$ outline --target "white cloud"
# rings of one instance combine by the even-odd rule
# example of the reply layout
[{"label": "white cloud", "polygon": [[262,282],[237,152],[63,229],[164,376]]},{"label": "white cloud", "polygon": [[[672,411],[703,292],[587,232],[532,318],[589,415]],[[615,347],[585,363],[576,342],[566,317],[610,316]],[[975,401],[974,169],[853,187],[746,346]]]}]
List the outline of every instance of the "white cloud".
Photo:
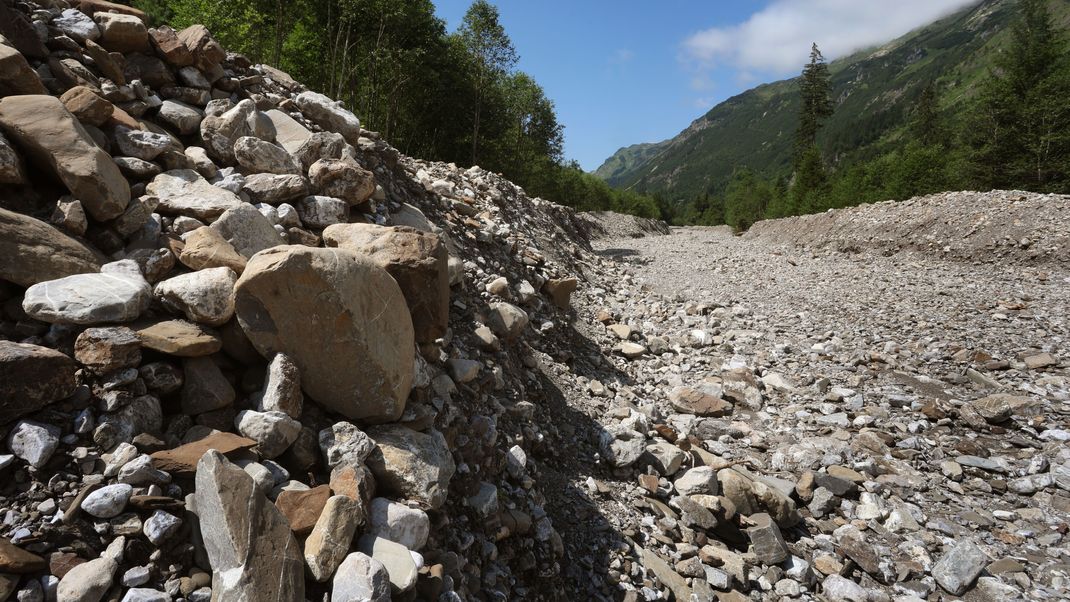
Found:
[{"label": "white cloud", "polygon": [[826,58],[832,60],[860,49],[886,42],[978,0],[868,0],[774,0],[771,4],[750,16],[745,22],[731,26],[710,28],[691,35],[683,42],[684,58],[698,70],[716,67],[726,67],[745,72],[762,72],[781,77],[799,71],[808,58],[811,43],[816,42]]}]

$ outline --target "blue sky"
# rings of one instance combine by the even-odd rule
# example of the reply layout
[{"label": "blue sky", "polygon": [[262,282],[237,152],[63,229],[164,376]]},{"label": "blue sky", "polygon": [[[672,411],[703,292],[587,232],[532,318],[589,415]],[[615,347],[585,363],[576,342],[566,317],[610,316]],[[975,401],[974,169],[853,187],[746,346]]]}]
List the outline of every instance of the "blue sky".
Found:
[{"label": "blue sky", "polygon": [[[816,41],[830,60],[864,47],[888,41],[967,4],[974,0],[897,0],[890,11],[888,0],[660,0],[497,0],[502,22],[520,56],[519,68],[533,76],[555,103],[559,119],[565,126],[565,154],[590,171],[622,146],[671,138],[715,104],[760,83],[795,75],[808,57],[810,41]],[[437,13],[452,31],[458,26],[471,0],[435,0]]]}]

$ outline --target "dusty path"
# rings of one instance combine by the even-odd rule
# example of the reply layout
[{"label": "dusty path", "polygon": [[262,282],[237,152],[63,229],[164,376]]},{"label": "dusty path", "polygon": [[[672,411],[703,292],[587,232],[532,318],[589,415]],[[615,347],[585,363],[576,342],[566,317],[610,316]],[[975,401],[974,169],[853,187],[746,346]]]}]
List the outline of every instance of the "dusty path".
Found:
[{"label": "dusty path", "polygon": [[[818,593],[832,600],[880,599],[889,594],[925,598],[966,592],[980,600],[1058,599],[1067,593],[1070,540],[1066,537],[1070,508],[1070,380],[1067,366],[1070,311],[1070,269],[1053,261],[1016,266],[988,260],[952,261],[915,252],[813,250],[736,237],[723,228],[685,228],[664,236],[600,239],[594,245],[612,282],[583,292],[576,309],[595,324],[589,337],[605,351],[606,365],[574,364],[575,387],[587,389],[586,413],[604,428],[601,466],[586,487],[615,533],[624,534],[630,553],[606,558],[610,580],[639,600],[667,594],[715,600],[717,591],[733,590],[752,599],[808,598]],[[637,434],[647,452],[630,468],[619,460]],[[761,515],[768,512],[786,542],[779,545]],[[694,410],[704,403],[717,406],[712,413]],[[678,458],[678,447],[693,451]]]}]

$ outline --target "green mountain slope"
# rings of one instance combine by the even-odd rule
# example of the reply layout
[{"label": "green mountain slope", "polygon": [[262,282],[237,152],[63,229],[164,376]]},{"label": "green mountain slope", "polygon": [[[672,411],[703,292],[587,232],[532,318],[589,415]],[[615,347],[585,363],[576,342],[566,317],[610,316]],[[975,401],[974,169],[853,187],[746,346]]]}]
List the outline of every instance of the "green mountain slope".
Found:
[{"label": "green mountain slope", "polygon": [[[1016,14],[1014,0],[985,0],[880,47],[845,57],[830,63],[835,111],[818,138],[826,159],[837,165],[846,165],[902,143],[904,125],[915,102],[928,81],[937,81],[944,110],[952,116],[975,96],[977,84],[988,72],[992,57],[1004,43]],[[736,168],[747,167],[769,176],[790,175],[791,154],[799,100],[795,78],[762,85],[720,103],[674,138],[656,144],[636,145],[622,149],[594,172],[613,186],[648,193],[660,193],[671,199],[689,199],[707,192],[719,194]],[[1054,15],[1061,24],[1070,23],[1070,0],[1050,0]]]}]

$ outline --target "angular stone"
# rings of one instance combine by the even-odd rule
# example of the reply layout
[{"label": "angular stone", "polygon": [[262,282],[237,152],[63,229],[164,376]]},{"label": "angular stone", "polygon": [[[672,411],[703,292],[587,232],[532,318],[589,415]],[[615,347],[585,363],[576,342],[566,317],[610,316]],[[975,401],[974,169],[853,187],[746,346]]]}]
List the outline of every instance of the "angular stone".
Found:
[{"label": "angular stone", "polygon": [[529,321],[528,314],[518,307],[504,302],[491,304],[487,318],[486,323],[494,333],[506,341],[516,340],[522,333]]},{"label": "angular stone", "polygon": [[384,425],[370,428],[367,432],[378,444],[365,463],[375,476],[377,483],[387,491],[414,500],[431,509],[438,509],[445,501],[449,484],[455,470],[455,466],[452,455],[442,434],[434,429],[425,434],[400,425]]},{"label": "angular stone", "polygon": [[98,327],[85,329],[75,340],[75,359],[95,373],[102,375],[123,368],[135,367],[141,363],[141,341],[130,328],[123,327]]},{"label": "angular stone", "polygon": [[177,477],[190,477],[195,474],[198,462],[208,450],[215,450],[225,457],[237,458],[243,452],[251,449],[256,445],[256,441],[227,432],[215,432],[203,438],[180,446],[173,449],[155,452],[151,456],[153,466],[158,469],[169,473]]},{"label": "angular stone", "polygon": [[693,388],[680,386],[673,389],[669,395],[670,402],[674,409],[684,413],[707,417],[718,417],[732,414],[733,405],[723,399],[708,387]]},{"label": "angular stone", "polygon": [[642,551],[642,564],[654,574],[662,584],[671,590],[676,600],[691,600],[691,589],[687,584],[686,579],[674,571],[672,567],[653,551],[643,548]]},{"label": "angular stone", "polygon": [[0,401],[0,424],[5,424],[73,394],[77,388],[76,374],[77,366],[71,358],[55,350],[35,345],[0,340]]},{"label": "angular stone", "polygon": [[184,414],[196,415],[224,408],[230,405],[235,400],[235,392],[229,381],[224,376],[215,362],[209,357],[191,357],[183,360],[183,370],[185,381],[182,391],[181,400],[181,409]]},{"label": "angular stone", "polygon": [[219,267],[229,268],[239,275],[243,272],[248,260],[238,252],[217,229],[207,226],[202,226],[188,233],[184,238],[185,244],[179,256],[179,261],[191,269],[198,270]]},{"label": "angular stone", "polygon": [[301,175],[258,173],[246,177],[242,189],[254,203],[265,203],[275,205],[309,195],[309,185],[307,179]]},{"label": "angular stone", "polygon": [[137,435],[145,433],[158,433],[162,427],[162,411],[159,399],[151,395],[143,395],[133,399],[130,403],[118,411],[113,413],[101,415],[98,420],[103,425],[108,425],[113,428],[116,438],[116,442],[123,441],[129,442]]},{"label": "angular stone", "polygon": [[26,180],[26,174],[22,159],[7,139],[0,132],[0,184],[23,184]]},{"label": "angular stone", "polygon": [[295,102],[307,118],[324,129],[341,134],[352,144],[357,144],[361,129],[359,119],[349,111],[341,107],[325,95],[314,92],[308,91],[300,94],[295,98]]},{"label": "angular stone", "polygon": [[301,220],[306,228],[317,230],[331,226],[345,223],[348,219],[349,207],[343,200],[326,196],[308,196],[296,202],[296,208]]},{"label": "angular stone", "polygon": [[172,145],[172,140],[168,135],[144,130],[134,129],[118,125],[115,129],[115,140],[119,150],[124,155],[148,161],[156,159],[162,153],[170,149]]},{"label": "angular stone", "polygon": [[[264,113],[271,120],[276,132],[276,141],[287,151],[292,154],[307,140],[312,136],[311,132],[289,115],[277,109],[270,109]],[[307,171],[307,165],[302,171]]]},{"label": "angular stone", "polygon": [[150,50],[147,28],[142,20],[137,16],[110,12],[98,12],[94,14],[94,19],[101,31],[100,44],[111,51],[123,53],[132,52],[146,52]]},{"label": "angular stone", "polygon": [[348,555],[339,566],[332,584],[331,597],[332,602],[391,602],[389,574],[385,566],[379,561],[361,552],[355,552]]},{"label": "angular stone", "polygon": [[325,228],[323,235],[326,244],[355,252],[370,259],[389,273],[397,282],[407,302],[418,343],[429,343],[444,335],[448,326],[449,298],[448,253],[438,236],[406,227],[385,227],[369,224],[341,224]]},{"label": "angular stone", "polygon": [[822,592],[827,599],[831,602],[868,602],[870,598],[867,590],[855,582],[836,574],[829,574],[822,583]]},{"label": "angular stone", "polygon": [[243,136],[236,140],[233,147],[233,153],[238,163],[245,173],[294,174],[299,176],[303,173],[291,154],[281,147],[252,136]]},{"label": "angular stone", "polygon": [[367,201],[375,191],[376,181],[373,173],[364,169],[351,160],[339,159],[319,159],[310,166],[308,173],[314,194],[342,199],[351,206],[357,206]]},{"label": "angular stone", "polygon": [[358,466],[363,465],[370,454],[374,451],[376,444],[368,435],[352,424],[347,422],[339,422],[319,432],[319,445],[327,464],[328,468],[333,469],[342,465]]},{"label": "angular stone", "polygon": [[301,416],[303,405],[303,395],[301,389],[300,371],[292,359],[283,353],[277,353],[269,363],[262,392],[257,408],[262,411],[278,411],[283,412],[292,417],[297,418]]},{"label": "angular stone", "polygon": [[261,456],[268,458],[274,458],[280,455],[296,440],[301,428],[301,423],[281,412],[260,412],[252,410],[242,410],[235,419],[235,425],[238,431],[244,436],[257,441],[257,449]]},{"label": "angular stone", "polygon": [[23,310],[33,318],[50,323],[81,324],[87,325],[112,322],[126,322],[136,319],[151,304],[151,289],[133,260],[122,260],[103,265],[99,274],[79,274],[35,284],[26,291],[23,302]]},{"label": "angular stone", "polygon": [[306,563],[315,579],[320,582],[325,582],[332,576],[347,554],[357,527],[364,519],[364,512],[358,501],[345,496],[336,495],[329,498],[305,544],[304,555]]},{"label": "angular stone", "polygon": [[234,286],[237,281],[237,275],[228,267],[216,267],[179,275],[158,283],[154,290],[155,297],[166,307],[174,311],[183,313],[188,320],[211,326],[219,326],[230,320],[234,312]]},{"label": "angular stone", "polygon": [[307,490],[287,490],[280,493],[275,501],[275,505],[286,518],[293,532],[299,537],[303,537],[311,533],[331,495],[331,488],[327,485],[321,485]]},{"label": "angular stone", "polygon": [[256,487],[252,477],[216,451],[209,451],[198,461],[194,499],[200,530],[212,569],[212,594],[222,600],[241,600],[245,602],[279,602],[285,600],[304,600],[304,563],[300,548],[285,518]]},{"label": "angular stone", "polygon": [[412,550],[418,551],[424,547],[430,532],[430,521],[428,516],[424,511],[384,498],[375,498],[371,503],[368,517],[367,534],[387,539],[399,543]]},{"label": "angular stone", "polygon": [[200,357],[210,355],[222,350],[222,339],[215,333],[200,325],[180,320],[168,320],[145,325],[138,325],[136,333],[143,347],[178,357]]},{"label": "angular stone", "polygon": [[44,558],[16,546],[7,538],[0,538],[0,572],[7,573],[21,574],[38,572],[46,569],[48,565]]},{"label": "angular stone", "polygon": [[614,466],[619,468],[634,464],[645,452],[645,436],[639,432],[623,426],[612,426],[606,428],[600,437],[600,453]]},{"label": "angular stone", "polygon": [[82,510],[94,517],[105,519],[117,516],[123,512],[132,495],[133,489],[131,485],[122,483],[102,487],[94,491],[84,498],[80,506]]},{"label": "angular stone", "polygon": [[970,588],[990,561],[989,557],[970,539],[962,539],[942,556],[932,568],[932,576],[943,589],[956,596],[961,595]]},{"label": "angular stone", "polygon": [[23,54],[11,46],[0,44],[0,96],[21,95],[46,95],[48,92],[37,73],[29,64]]},{"label": "angular stone", "polygon": [[352,419],[383,422],[401,417],[412,384],[414,341],[411,321],[398,285],[388,273],[347,250],[284,246],[263,251],[251,259],[237,285],[237,318],[255,349],[267,358],[284,351],[300,369],[303,389],[310,397],[330,409]]},{"label": "angular stone", "polygon": [[679,494],[687,496],[696,494],[713,495],[719,495],[719,490],[717,476],[717,472],[714,468],[707,466],[699,466],[687,470],[674,481],[674,487]]},{"label": "angular stone", "polygon": [[159,199],[158,211],[165,215],[193,217],[206,222],[212,221],[229,209],[245,205],[234,193],[212,185],[193,169],[179,169],[165,172],[158,175],[146,186],[146,193]]},{"label": "angular stone", "polygon": [[16,456],[22,459],[35,468],[39,468],[45,465],[55,452],[59,444],[60,429],[55,426],[27,420],[19,420],[8,434],[7,443],[8,449]]},{"label": "angular stone", "polygon": [[44,95],[23,95],[0,98],[0,129],[25,150],[33,161],[56,174],[73,195],[79,200],[94,219],[104,221],[121,215],[130,199],[129,185],[109,155],[96,144],[75,117],[66,109],[58,98]]},{"label": "angular stone", "polygon": [[169,26],[163,25],[148,31],[156,53],[168,63],[175,67],[183,67],[193,64],[193,57],[187,48],[178,37],[176,32]]},{"label": "angular stone", "polygon": [[747,516],[757,511],[758,505],[753,493],[750,480],[738,472],[730,468],[726,468],[718,471],[718,479],[723,496],[731,500],[740,514]]},{"label": "angular stone", "polygon": [[768,565],[778,564],[787,558],[789,554],[784,540],[779,528],[770,515],[763,513],[756,513],[747,518],[753,526],[748,527],[746,531],[752,546],[752,550],[761,562]]},{"label": "angular stone", "polygon": [[203,71],[208,71],[219,65],[226,57],[226,52],[218,42],[213,38],[208,30],[204,25],[196,24],[188,27],[178,32],[177,37],[186,47],[194,60],[194,64]]},{"label": "angular stone", "polygon": [[358,551],[381,563],[386,569],[392,589],[398,592],[404,592],[415,586],[417,578],[417,567],[409,550],[402,545],[382,538],[364,534],[358,541]]},{"label": "angular stone", "polygon": [[18,261],[0,261],[0,279],[9,281],[21,287],[27,287],[41,282],[58,279],[77,274],[98,272],[101,264],[100,258],[89,248],[53,227],[34,218],[0,208],[0,257],[18,258]]},{"label": "angular stone", "polygon": [[182,135],[189,135],[197,132],[204,117],[203,112],[195,107],[174,99],[168,99],[163,102],[157,113],[157,118],[164,125],[169,126]]},{"label": "angular stone", "polygon": [[51,25],[72,39],[83,44],[86,40],[98,40],[100,36],[100,32],[98,27],[91,18],[79,10],[67,8],[63,10],[60,15],[52,19]]},{"label": "angular stone", "polygon": [[76,86],[66,91],[60,98],[65,107],[83,124],[101,127],[110,119],[114,110],[114,105],[100,96],[90,88],[83,86]]},{"label": "angular stone", "polygon": [[568,309],[570,305],[570,299],[571,295],[576,289],[578,285],[578,279],[571,277],[567,278],[553,279],[547,281],[543,287],[546,292],[549,293],[556,306],[562,309]]}]

